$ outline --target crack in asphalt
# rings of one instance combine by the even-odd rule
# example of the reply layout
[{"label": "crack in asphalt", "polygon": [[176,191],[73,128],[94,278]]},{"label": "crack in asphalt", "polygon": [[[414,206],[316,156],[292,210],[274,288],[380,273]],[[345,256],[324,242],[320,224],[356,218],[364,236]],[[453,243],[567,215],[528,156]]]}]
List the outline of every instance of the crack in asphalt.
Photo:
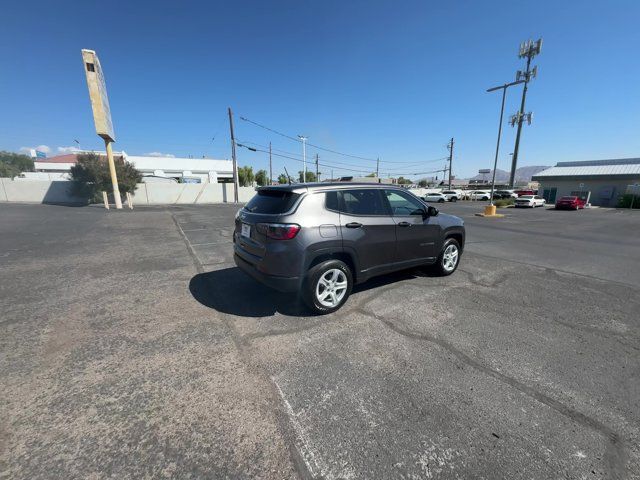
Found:
[{"label": "crack in asphalt", "polygon": [[[608,283],[632,289],[633,290],[640,291],[640,287],[633,284],[612,280],[572,271],[564,270],[556,268],[551,269],[556,272],[587,278],[604,283]],[[551,268],[547,265],[543,265],[534,263],[515,260],[502,257],[498,257],[475,252],[470,252],[475,256],[499,260],[520,265],[524,265],[539,268],[545,270]]]},{"label": "crack in asphalt", "polygon": [[625,472],[627,453],[623,439],[610,427],[595,419],[588,416],[517,380],[491,368],[470,357],[447,341],[427,333],[410,331],[402,328],[392,322],[360,307],[359,313],[379,321],[386,327],[398,334],[407,338],[430,342],[444,349],[454,355],[457,359],[475,369],[493,378],[518,390],[533,399],[545,405],[581,425],[590,428],[603,436],[606,441],[604,457],[605,465],[609,474],[608,478],[616,480],[622,480],[626,477]]}]

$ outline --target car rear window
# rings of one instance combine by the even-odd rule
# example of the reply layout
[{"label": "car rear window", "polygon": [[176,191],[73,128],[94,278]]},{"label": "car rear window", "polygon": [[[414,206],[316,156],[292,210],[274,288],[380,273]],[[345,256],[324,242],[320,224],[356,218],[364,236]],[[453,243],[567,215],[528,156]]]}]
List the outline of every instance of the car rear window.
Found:
[{"label": "car rear window", "polygon": [[274,189],[267,189],[265,190],[259,190],[255,196],[248,202],[244,209],[252,213],[265,214],[281,214],[290,210],[293,206],[300,195],[292,192]]}]

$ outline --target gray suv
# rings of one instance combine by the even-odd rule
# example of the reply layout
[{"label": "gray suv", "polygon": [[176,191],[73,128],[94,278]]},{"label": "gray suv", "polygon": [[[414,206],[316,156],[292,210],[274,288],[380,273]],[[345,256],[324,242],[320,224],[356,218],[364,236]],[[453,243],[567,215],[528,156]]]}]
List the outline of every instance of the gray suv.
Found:
[{"label": "gray suv", "polygon": [[236,214],[234,236],[234,259],[238,267],[257,280],[275,289],[286,292],[300,292],[306,304],[317,313],[330,313],[340,308],[346,301],[354,285],[375,276],[416,266],[431,265],[437,274],[449,275],[456,270],[464,247],[465,231],[463,221],[458,217],[442,214],[403,188],[379,184],[323,183],[285,185],[259,188],[256,195]]}]

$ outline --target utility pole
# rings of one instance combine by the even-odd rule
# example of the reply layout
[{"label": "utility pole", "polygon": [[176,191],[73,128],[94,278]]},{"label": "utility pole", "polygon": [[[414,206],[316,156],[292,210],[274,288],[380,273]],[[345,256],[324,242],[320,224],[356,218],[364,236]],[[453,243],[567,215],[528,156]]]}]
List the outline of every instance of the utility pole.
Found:
[{"label": "utility pole", "polygon": [[518,70],[516,76],[516,81],[524,80],[524,84],[522,94],[520,109],[511,119],[512,127],[517,122],[517,130],[510,174],[509,187],[513,188],[515,180],[515,171],[517,167],[518,154],[523,121],[526,117],[529,124],[531,123],[531,112],[525,115],[524,111],[529,81],[537,76],[537,67],[530,69],[532,58],[541,53],[542,39],[535,41],[529,40],[520,45],[519,58],[527,58],[526,68],[525,72]]},{"label": "utility pole", "polygon": [[303,183],[306,183],[307,172],[306,161],[306,143],[307,137],[306,137],[302,135],[298,135],[298,138],[302,141],[303,149]]},{"label": "utility pole", "polygon": [[318,180],[319,172],[319,163],[318,165],[319,160],[319,156],[320,155],[316,154],[315,164],[316,168],[316,181],[320,181]]},{"label": "utility pole", "polygon": [[[454,138],[452,137],[448,146],[449,152],[449,166],[448,187],[449,191],[451,188],[451,180],[452,182],[451,175],[451,171],[453,154],[454,144]],[[446,175],[446,170],[445,173]]]},{"label": "utility pole", "polygon": [[229,106],[228,111],[230,130],[231,144],[233,171],[234,195],[234,202],[238,204],[238,191],[239,187],[238,176],[237,162],[236,155],[236,145],[234,133],[233,120],[233,116],[231,108]]},{"label": "utility pole", "polygon": [[273,143],[269,142],[269,185],[272,185],[273,181],[272,170],[272,144]]},{"label": "utility pole", "polygon": [[379,178],[379,157],[377,158],[376,171],[376,178]]}]

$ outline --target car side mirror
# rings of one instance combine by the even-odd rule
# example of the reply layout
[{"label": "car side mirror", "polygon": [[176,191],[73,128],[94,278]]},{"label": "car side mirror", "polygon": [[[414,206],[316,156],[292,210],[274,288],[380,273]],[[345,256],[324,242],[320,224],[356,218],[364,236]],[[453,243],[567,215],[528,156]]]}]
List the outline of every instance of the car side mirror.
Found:
[{"label": "car side mirror", "polygon": [[425,215],[425,217],[429,217],[433,216],[434,217],[438,215],[439,214],[439,210],[436,208],[432,206],[428,206]]}]

